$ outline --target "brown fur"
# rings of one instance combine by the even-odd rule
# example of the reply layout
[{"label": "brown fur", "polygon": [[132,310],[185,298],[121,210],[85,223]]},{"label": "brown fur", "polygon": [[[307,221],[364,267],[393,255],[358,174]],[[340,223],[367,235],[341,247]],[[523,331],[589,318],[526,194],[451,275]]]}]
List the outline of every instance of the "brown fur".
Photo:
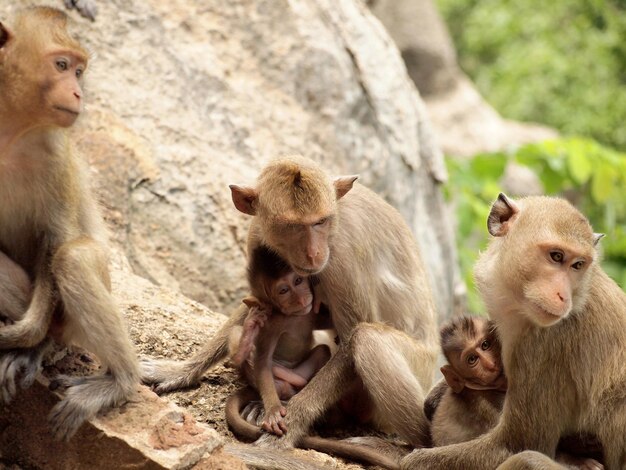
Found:
[{"label": "brown fur", "polygon": [[[440,446],[463,442],[473,439],[492,429],[498,421],[504,400],[506,387],[506,381],[501,363],[499,342],[495,332],[495,325],[486,318],[463,316],[447,321],[440,329],[442,351],[449,363],[442,367],[445,385],[443,392],[437,385],[426,399],[425,406],[441,395],[440,400],[433,414],[431,422],[431,436],[433,446]],[[477,358],[473,368],[460,358],[463,352],[470,354]],[[481,346],[486,340],[488,347],[484,351]]]},{"label": "brown fur", "polygon": [[[234,203],[239,210],[254,216],[249,232],[248,254],[261,244],[271,247],[297,271],[303,274],[317,274],[321,296],[329,307],[340,341],[339,350],[302,391],[289,401],[285,418],[289,432],[275,446],[292,446],[306,435],[311,424],[348,390],[357,376],[361,378],[374,406],[376,424],[393,430],[415,445],[423,445],[428,439],[427,425],[422,408],[424,396],[432,381],[437,352],[435,310],[428,280],[419,256],[419,251],[410,231],[398,212],[371,191],[357,184],[353,187],[355,176],[332,180],[312,161],[299,157],[273,161],[263,170],[255,188],[231,186]],[[219,339],[214,339],[190,360],[179,364],[144,361],[144,378],[162,392],[196,382],[204,371],[218,360],[215,351],[226,347],[227,337],[221,329]],[[243,320],[229,319],[229,329]]]},{"label": "brown fur", "polygon": [[[566,434],[591,434],[597,436],[604,450],[604,463],[608,470],[626,469],[626,348],[626,295],[602,270],[597,263],[595,248],[598,238],[583,215],[563,199],[534,197],[514,202],[501,195],[494,205],[489,225],[490,233],[496,236],[478,261],[475,271],[478,284],[490,314],[497,324],[502,344],[502,353],[509,384],[501,420],[492,431],[470,442],[433,449],[415,451],[402,462],[402,468],[469,469],[495,468],[513,454],[525,450],[533,450],[554,458],[558,440]],[[564,254],[564,261],[556,262],[548,257],[554,249]],[[584,269],[573,269],[577,259],[585,259]],[[536,305],[542,299],[546,304]]]},{"label": "brown fur", "polygon": [[[62,312],[61,339],[68,343],[76,342],[96,354],[107,372],[102,376],[82,378],[60,378],[59,383],[68,387],[64,399],[54,407],[50,416],[53,432],[59,438],[70,438],[85,420],[95,416],[101,409],[122,403],[134,392],[140,378],[134,350],[110,291],[110,284],[101,218],[88,188],[85,169],[73,151],[63,128],[71,126],[82,109],[81,77],[86,67],[87,53],[66,30],[67,17],[62,11],[40,6],[18,14],[11,28],[0,26],[7,40],[0,49],[0,211],[0,249],[8,260],[4,262],[4,276],[14,280],[13,284],[0,284],[0,306],[18,292],[23,292],[24,278],[33,283],[28,292],[5,313],[15,322],[0,329],[0,349],[24,348],[2,355],[0,380],[4,401],[10,400],[15,392],[15,368],[23,368],[26,376],[32,377],[37,369],[49,335],[53,311]],[[60,59],[65,60],[66,70],[57,69]],[[26,310],[18,311],[21,305],[27,305]],[[22,274],[14,274],[17,266]]]}]

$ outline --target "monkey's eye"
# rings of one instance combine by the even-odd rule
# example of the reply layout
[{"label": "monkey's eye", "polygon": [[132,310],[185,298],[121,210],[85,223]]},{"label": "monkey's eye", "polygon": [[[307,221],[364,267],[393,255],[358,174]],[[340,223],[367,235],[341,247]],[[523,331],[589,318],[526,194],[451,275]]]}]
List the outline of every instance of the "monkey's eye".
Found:
[{"label": "monkey's eye", "polygon": [[563,261],[563,253],[559,251],[551,251],[550,254],[551,259],[556,262],[559,263]]},{"label": "monkey's eye", "polygon": [[59,71],[63,72],[67,70],[69,66],[67,59],[57,59],[55,62],[56,67]]},{"label": "monkey's eye", "polygon": [[317,226],[321,226],[325,224],[328,220],[327,216],[326,218],[319,219],[315,224]]},{"label": "monkey's eye", "polygon": [[484,350],[488,350],[491,346],[491,344],[489,340],[484,340],[481,345],[481,349]]},{"label": "monkey's eye", "polygon": [[467,363],[471,366],[475,365],[478,359],[478,356],[474,355],[469,355],[467,359]]},{"label": "monkey's eye", "polygon": [[303,278],[301,277],[296,277],[294,281],[294,283],[296,286],[301,284],[303,282]]},{"label": "monkey's eye", "polygon": [[288,293],[290,289],[289,288],[288,286],[284,286],[279,288],[278,293],[280,295],[284,295]]},{"label": "monkey's eye", "polygon": [[578,261],[572,265],[572,267],[574,270],[578,270],[582,269],[585,263],[583,262],[585,261]]},{"label": "monkey's eye", "polygon": [[81,78],[82,74],[83,76],[84,71],[83,69],[78,68],[75,73],[76,77],[77,78]]}]

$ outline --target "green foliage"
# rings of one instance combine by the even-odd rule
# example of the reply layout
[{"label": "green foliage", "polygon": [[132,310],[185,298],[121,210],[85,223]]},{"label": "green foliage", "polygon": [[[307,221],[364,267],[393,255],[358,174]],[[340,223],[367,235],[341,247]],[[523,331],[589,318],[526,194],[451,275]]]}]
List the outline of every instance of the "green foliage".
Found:
[{"label": "green foliage", "polygon": [[491,204],[502,190],[499,182],[503,176],[506,164],[511,161],[531,169],[538,175],[547,194],[565,196],[576,205],[589,219],[595,231],[607,234],[601,243],[604,251],[603,266],[611,277],[626,291],[626,154],[604,147],[592,140],[580,138],[566,138],[526,145],[509,153],[480,154],[470,159],[447,159],[450,181],[446,188],[448,198],[454,202],[458,221],[457,238],[461,268],[468,287],[470,310],[481,311],[482,307],[473,283],[472,269],[479,251],[486,246],[488,236],[486,222]]},{"label": "green foliage", "polygon": [[438,0],[439,7],[448,24],[456,45],[461,66],[470,75],[484,97],[506,117],[520,120],[540,122],[557,128],[565,134],[590,136],[600,142],[626,151],[626,0],[527,0],[523,1],[503,0]]}]

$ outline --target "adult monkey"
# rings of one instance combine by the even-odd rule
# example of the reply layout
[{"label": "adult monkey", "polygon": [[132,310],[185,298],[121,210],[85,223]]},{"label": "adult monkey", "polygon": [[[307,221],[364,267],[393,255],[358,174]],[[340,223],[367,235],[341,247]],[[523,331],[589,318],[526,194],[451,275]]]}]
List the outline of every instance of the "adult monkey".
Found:
[{"label": "adult monkey", "polygon": [[[248,254],[261,244],[271,247],[298,273],[317,276],[324,303],[328,305],[340,340],[338,352],[288,404],[285,419],[287,434],[281,438],[263,435],[263,440],[272,440],[275,446],[288,447],[298,443],[312,423],[360,379],[373,404],[375,423],[393,430],[415,446],[423,446],[428,440],[428,426],[422,407],[425,394],[432,382],[438,347],[434,305],[427,277],[413,236],[398,212],[373,192],[358,184],[353,186],[356,176],[342,177],[332,180],[316,163],[301,157],[275,160],[264,168],[255,187],[231,186],[233,201],[238,210],[253,216],[248,239]],[[226,329],[243,319],[241,313],[236,313],[207,346],[188,361],[181,363],[150,361],[144,363],[144,381],[166,385],[160,391],[169,390],[194,383],[208,367],[225,354]]]},{"label": "adult monkey", "polygon": [[[402,469],[495,468],[513,454],[524,450],[537,451],[553,458],[559,438],[567,434],[588,434],[596,436],[602,445],[605,468],[619,470],[626,468],[626,299],[626,294],[605,274],[597,263],[596,245],[601,236],[594,234],[586,218],[567,201],[555,198],[535,197],[514,201],[501,194],[493,205],[488,221],[488,230],[494,237],[476,265],[475,273],[479,288],[500,334],[503,361],[508,378],[508,389],[501,420],[492,431],[472,441],[433,449],[418,449],[403,460]],[[510,459],[502,468],[545,468],[532,452]]]},{"label": "adult monkey", "polygon": [[0,358],[0,387],[4,402],[9,401],[16,392],[15,383],[18,372],[23,371],[22,385],[29,385],[40,366],[41,357],[49,340],[55,311],[54,327],[55,337],[67,343],[76,342],[97,355],[106,371],[103,375],[91,377],[61,378],[57,383],[68,387],[65,396],[51,411],[52,432],[58,438],[70,438],[85,420],[95,416],[101,409],[122,403],[134,392],[139,382],[139,370],[134,349],[110,292],[110,282],[103,242],[104,232],[98,211],[88,188],[82,164],[72,151],[64,129],[72,125],[82,111],[83,101],[81,83],[88,56],[78,41],[68,34],[66,14],[54,8],[39,7],[22,11],[16,16],[12,29],[0,24],[0,253],[0,278],[9,282],[0,284],[0,297],[9,298],[1,311],[14,323],[0,328],[0,349],[5,350]]}]

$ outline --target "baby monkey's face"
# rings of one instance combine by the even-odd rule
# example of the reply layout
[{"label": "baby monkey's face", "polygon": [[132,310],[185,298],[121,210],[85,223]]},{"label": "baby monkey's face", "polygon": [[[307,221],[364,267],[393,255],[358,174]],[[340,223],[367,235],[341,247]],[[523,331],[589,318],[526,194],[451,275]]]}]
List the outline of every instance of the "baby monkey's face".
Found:
[{"label": "baby monkey's face", "polygon": [[276,281],[272,287],[271,291],[274,303],[284,315],[306,315],[311,312],[313,301],[313,295],[310,284],[309,279],[298,274],[292,271]]}]

